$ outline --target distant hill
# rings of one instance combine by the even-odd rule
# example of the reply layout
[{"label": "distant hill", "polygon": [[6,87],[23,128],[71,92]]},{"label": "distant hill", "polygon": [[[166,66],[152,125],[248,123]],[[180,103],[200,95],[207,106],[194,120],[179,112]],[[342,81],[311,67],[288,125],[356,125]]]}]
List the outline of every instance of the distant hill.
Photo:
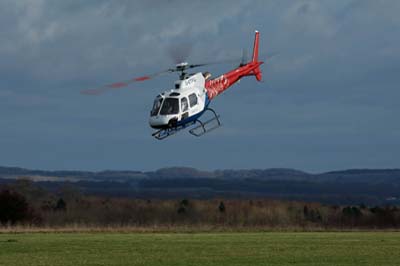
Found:
[{"label": "distant hill", "polygon": [[56,191],[66,185],[72,185],[83,193],[87,194],[113,196],[123,196],[139,198],[211,198],[218,197],[241,198],[273,198],[315,201],[338,204],[357,204],[361,203],[374,204],[400,204],[400,169],[354,169],[313,174],[293,169],[276,168],[268,169],[201,171],[193,168],[179,167],[163,168],[152,172],[130,171],[102,171],[98,172],[82,171],[54,171],[32,170],[14,167],[0,167],[0,184],[7,184],[15,182],[19,179],[29,179],[45,189]]}]

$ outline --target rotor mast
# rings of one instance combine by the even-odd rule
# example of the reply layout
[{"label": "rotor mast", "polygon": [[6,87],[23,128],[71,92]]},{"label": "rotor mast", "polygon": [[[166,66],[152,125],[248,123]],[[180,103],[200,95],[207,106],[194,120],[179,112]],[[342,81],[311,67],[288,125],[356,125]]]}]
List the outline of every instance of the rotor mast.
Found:
[{"label": "rotor mast", "polygon": [[176,70],[174,71],[180,72],[179,78],[181,79],[179,80],[184,80],[187,74],[185,71],[188,67],[190,65],[186,62],[182,62],[178,64],[176,64]]}]

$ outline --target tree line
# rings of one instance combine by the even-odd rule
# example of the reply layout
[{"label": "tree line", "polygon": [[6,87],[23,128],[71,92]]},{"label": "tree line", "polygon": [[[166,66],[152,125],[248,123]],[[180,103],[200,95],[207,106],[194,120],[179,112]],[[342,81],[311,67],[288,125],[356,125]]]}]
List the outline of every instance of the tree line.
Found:
[{"label": "tree line", "polygon": [[400,208],[396,206],[367,206],[363,204],[347,206],[333,205],[296,201],[264,199],[230,199],[220,198],[200,200],[187,198],[183,199],[136,199],[120,197],[89,196],[83,194],[72,187],[64,187],[55,193],[44,190],[36,186],[31,181],[21,180],[14,184],[0,187],[0,226],[25,225],[43,227],[67,227],[71,225],[77,226],[118,227],[130,226],[147,227],[201,226],[235,228],[237,227],[283,229],[287,228],[322,229],[395,229],[400,227]]}]

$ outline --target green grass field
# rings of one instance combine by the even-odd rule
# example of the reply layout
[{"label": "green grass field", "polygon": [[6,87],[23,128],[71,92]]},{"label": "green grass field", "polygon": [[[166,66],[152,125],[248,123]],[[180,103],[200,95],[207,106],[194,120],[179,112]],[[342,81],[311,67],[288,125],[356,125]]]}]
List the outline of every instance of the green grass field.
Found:
[{"label": "green grass field", "polygon": [[389,232],[307,233],[266,232],[268,233],[119,233],[28,233],[14,234],[6,233],[0,234],[0,265],[26,266],[39,265],[71,265],[75,266],[84,265],[180,265],[184,266],[195,265],[290,265],[400,265],[400,233]]}]

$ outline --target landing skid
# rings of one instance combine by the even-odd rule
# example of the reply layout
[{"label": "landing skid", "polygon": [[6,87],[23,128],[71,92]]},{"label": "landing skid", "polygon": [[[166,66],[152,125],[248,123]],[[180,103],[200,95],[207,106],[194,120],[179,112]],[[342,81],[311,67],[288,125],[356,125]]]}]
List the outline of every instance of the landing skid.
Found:
[{"label": "landing skid", "polygon": [[199,123],[199,125],[189,130],[189,133],[197,137],[199,137],[221,126],[221,123],[219,119],[220,116],[216,114],[216,113],[213,109],[209,108],[207,108],[206,111],[208,110],[212,112],[214,115],[214,117],[204,122],[200,121],[201,120],[197,120],[195,121]]},{"label": "landing skid", "polygon": [[170,136],[175,134],[179,131],[196,124],[196,123],[200,124],[195,127],[189,130],[189,133],[197,137],[199,137],[221,126],[221,123],[219,119],[220,116],[216,114],[216,112],[212,109],[207,107],[206,111],[210,111],[213,113],[214,117],[204,122],[198,119],[180,126],[163,129],[157,131],[152,134],[152,136],[159,140],[162,140]]},{"label": "landing skid", "polygon": [[175,134],[179,131],[184,129],[196,123],[196,121],[193,121],[181,126],[168,128],[159,130],[153,133],[152,136],[159,140],[162,140],[170,136]]}]

